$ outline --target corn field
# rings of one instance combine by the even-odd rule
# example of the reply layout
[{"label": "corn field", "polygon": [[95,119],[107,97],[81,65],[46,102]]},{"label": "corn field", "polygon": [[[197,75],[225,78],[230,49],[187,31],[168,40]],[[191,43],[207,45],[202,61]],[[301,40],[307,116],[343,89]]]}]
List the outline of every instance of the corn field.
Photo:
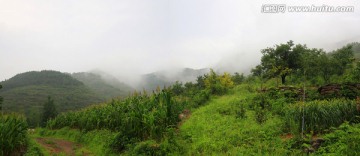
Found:
[{"label": "corn field", "polygon": [[0,113],[0,154],[1,156],[6,155],[4,156],[11,155],[21,155],[25,153],[28,142],[27,129],[27,125],[25,117],[13,114],[7,115],[1,115]]},{"label": "corn field", "polygon": [[299,126],[299,131],[302,127],[302,123],[303,109],[304,111],[305,123],[304,125],[305,131],[310,132],[310,131],[317,132],[322,132],[327,129],[331,127],[337,127],[346,121],[353,122],[358,122],[360,121],[358,116],[360,113],[357,109],[357,105],[355,101],[352,100],[338,99],[328,101],[326,100],[320,100],[322,101],[317,100],[305,103],[305,105],[302,103],[297,103],[288,107],[285,112],[286,112],[285,118],[286,118],[288,125],[295,123],[291,126]]},{"label": "corn field", "polygon": [[88,131],[96,129],[106,129],[118,132],[126,135],[131,138],[136,138],[142,140],[150,138],[155,139],[161,139],[166,129],[176,125],[178,121],[178,116],[181,112],[183,108],[182,104],[175,102],[167,91],[162,91],[151,95],[144,94],[142,95],[134,95],[122,101],[114,100],[108,103],[84,109],[80,111],[64,113],[53,119],[48,122],[47,126],[52,129],[56,129],[64,127],[76,128],[81,130]]}]

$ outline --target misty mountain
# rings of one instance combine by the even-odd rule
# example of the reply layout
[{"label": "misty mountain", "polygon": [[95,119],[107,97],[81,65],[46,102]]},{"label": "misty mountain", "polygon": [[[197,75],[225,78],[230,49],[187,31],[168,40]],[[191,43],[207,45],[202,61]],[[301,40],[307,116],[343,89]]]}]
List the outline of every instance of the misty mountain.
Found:
[{"label": "misty mountain", "polygon": [[209,72],[210,70],[209,68],[197,69],[187,68],[183,68],[181,69],[177,69],[165,71],[160,71],[143,75],[140,82],[138,89],[154,90],[159,86],[161,89],[165,86],[169,86],[177,81],[185,82],[196,81],[197,76],[203,75]]},{"label": "misty mountain", "polygon": [[71,76],[82,82],[98,95],[106,99],[108,99],[118,97],[123,97],[128,96],[130,92],[134,90],[134,89],[127,85],[119,81],[119,80],[112,76],[102,72],[103,73],[81,72],[79,73],[73,73]]},{"label": "misty mountain", "polygon": [[28,117],[32,124],[38,123],[42,107],[49,95],[53,98],[59,112],[62,112],[70,110],[76,110],[102,101],[105,99],[98,95],[83,83],[67,74],[56,71],[45,70],[40,72],[36,71],[27,72],[19,74],[7,80],[1,82],[4,88],[0,90],[0,96],[4,97],[3,106],[3,110],[6,112],[17,112],[24,113]]}]

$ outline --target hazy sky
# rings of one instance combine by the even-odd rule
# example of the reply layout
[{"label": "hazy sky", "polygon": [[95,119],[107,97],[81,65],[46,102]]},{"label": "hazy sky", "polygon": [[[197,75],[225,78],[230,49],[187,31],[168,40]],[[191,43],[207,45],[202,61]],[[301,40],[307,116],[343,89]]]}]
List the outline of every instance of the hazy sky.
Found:
[{"label": "hazy sky", "polygon": [[[245,71],[259,62],[261,55],[260,50],[275,44],[284,43],[290,39],[298,43],[306,44],[310,47],[332,50],[348,42],[360,41],[360,2],[356,0],[313,0],[309,1],[299,0],[253,0],[249,1],[233,0],[78,0],[60,0],[56,1],[42,0],[0,0],[0,80],[8,79],[18,73],[34,70],[50,69],[65,72],[77,72],[98,69],[111,73],[126,80],[138,75],[164,69],[184,67],[197,68],[213,67],[233,71]],[[261,13],[262,4],[311,5],[354,6],[356,12],[346,13],[303,13]]]}]

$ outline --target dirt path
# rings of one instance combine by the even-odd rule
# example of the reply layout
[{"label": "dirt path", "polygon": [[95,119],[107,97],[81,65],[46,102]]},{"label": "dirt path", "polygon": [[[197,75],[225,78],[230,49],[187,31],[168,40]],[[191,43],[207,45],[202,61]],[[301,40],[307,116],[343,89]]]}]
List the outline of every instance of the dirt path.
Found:
[{"label": "dirt path", "polygon": [[[81,146],[81,145],[76,143],[64,140],[51,138],[36,138],[36,141],[46,149],[50,152],[51,155],[56,155],[60,153],[64,154],[68,156],[75,156],[76,150],[82,147]],[[81,152],[82,153],[81,155],[85,156],[92,155],[86,152]]]}]

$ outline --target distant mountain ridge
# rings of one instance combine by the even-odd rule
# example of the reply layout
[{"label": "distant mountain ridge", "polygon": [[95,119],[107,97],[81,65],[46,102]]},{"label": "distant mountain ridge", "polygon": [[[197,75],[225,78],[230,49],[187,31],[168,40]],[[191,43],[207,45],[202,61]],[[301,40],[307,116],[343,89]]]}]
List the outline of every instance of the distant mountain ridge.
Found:
[{"label": "distant mountain ridge", "polygon": [[143,75],[141,78],[141,82],[139,85],[138,89],[155,90],[158,86],[162,88],[162,87],[171,85],[177,81],[186,82],[191,82],[196,81],[196,78],[209,72],[211,70],[208,68],[197,69],[187,68],[183,68],[181,69],[165,71],[160,71],[147,74]]},{"label": "distant mountain ridge", "polygon": [[110,76],[105,77],[101,75],[95,73],[87,72],[81,72],[79,73],[73,73],[71,76],[80,81],[83,83],[100,96],[109,99],[117,97],[123,97],[128,96],[130,92],[134,90],[134,89],[127,85],[121,82],[115,78]]}]

